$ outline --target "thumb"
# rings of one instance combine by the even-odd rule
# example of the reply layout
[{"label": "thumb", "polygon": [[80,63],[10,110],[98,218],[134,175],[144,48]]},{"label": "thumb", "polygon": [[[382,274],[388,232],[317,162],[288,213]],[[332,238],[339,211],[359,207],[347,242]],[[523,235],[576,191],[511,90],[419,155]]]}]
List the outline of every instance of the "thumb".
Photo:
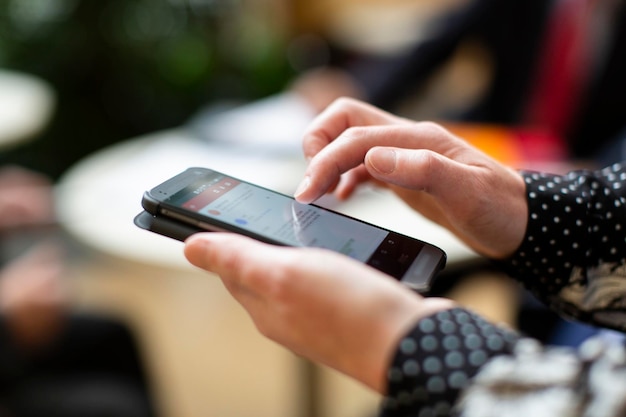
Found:
[{"label": "thumb", "polygon": [[374,147],[366,154],[365,165],[370,175],[381,181],[409,189],[424,191],[435,196],[439,195],[446,190],[457,190],[460,183],[467,178],[469,166],[461,164],[435,152],[423,149],[410,149],[383,147]]}]

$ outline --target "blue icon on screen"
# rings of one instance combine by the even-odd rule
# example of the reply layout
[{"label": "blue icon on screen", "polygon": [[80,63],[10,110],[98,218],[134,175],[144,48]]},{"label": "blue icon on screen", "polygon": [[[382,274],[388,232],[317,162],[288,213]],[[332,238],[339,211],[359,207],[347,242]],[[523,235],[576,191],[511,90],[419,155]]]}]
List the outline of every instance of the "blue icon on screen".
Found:
[{"label": "blue icon on screen", "polygon": [[239,218],[235,220],[235,223],[239,225],[247,225],[248,223],[248,221],[244,219]]}]

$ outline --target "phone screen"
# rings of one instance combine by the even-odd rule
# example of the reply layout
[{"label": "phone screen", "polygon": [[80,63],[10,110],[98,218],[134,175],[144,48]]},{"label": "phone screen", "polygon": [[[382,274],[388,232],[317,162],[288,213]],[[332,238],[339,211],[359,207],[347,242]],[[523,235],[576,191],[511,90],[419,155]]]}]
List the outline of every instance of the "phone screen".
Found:
[{"label": "phone screen", "polygon": [[389,232],[357,220],[349,218],[313,205],[302,204],[287,196],[214,172],[210,176],[175,194],[166,201],[166,203],[187,209],[219,221],[269,238],[284,245],[327,248],[361,261],[366,262],[386,238]]},{"label": "phone screen", "polygon": [[144,206],[153,216],[170,218],[207,230],[222,230],[238,232],[266,242],[288,246],[325,248],[340,253],[367,264],[390,275],[409,283],[415,288],[425,289],[430,279],[445,263],[445,253],[438,248],[416,239],[384,229],[318,206],[299,203],[291,197],[208,169],[192,168],[152,189],[144,199]]}]

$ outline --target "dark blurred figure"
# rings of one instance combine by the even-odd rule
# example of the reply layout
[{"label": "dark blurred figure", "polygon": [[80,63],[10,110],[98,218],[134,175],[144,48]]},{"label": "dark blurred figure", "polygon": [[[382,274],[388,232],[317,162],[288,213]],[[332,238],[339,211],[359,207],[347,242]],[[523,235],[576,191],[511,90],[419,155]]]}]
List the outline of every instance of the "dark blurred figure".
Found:
[{"label": "dark blurred figure", "polygon": [[[64,255],[57,241],[37,242],[24,253],[12,256],[0,270],[0,416],[19,417],[92,417],[152,417],[156,415],[142,361],[132,333],[121,323],[101,317],[74,314],[69,307],[68,290],[64,282]],[[0,169],[0,232],[4,243],[13,236],[26,234],[37,228],[51,227],[54,221],[51,188],[47,179],[41,175],[16,167]]]},{"label": "dark blurred figure", "polygon": [[[623,155],[605,149],[621,149],[615,142],[623,138],[626,124],[621,109],[626,108],[626,82],[622,74],[626,73],[626,8],[623,2],[612,0],[467,0],[435,20],[426,27],[427,35],[406,52],[391,56],[369,56],[335,48],[330,62],[332,84],[326,84],[325,70],[316,70],[296,82],[294,88],[322,108],[332,97],[332,93],[353,95],[385,109],[395,111],[403,100],[419,91],[444,64],[448,62],[457,50],[468,42],[479,45],[486,58],[491,75],[489,83],[480,98],[467,109],[442,115],[443,119],[509,125],[539,125],[564,138],[572,158],[599,161],[604,164],[623,159]],[[339,77],[349,81],[341,88],[335,86]],[[321,94],[324,85],[330,85],[325,96]],[[564,5],[573,8],[562,11]]]}]

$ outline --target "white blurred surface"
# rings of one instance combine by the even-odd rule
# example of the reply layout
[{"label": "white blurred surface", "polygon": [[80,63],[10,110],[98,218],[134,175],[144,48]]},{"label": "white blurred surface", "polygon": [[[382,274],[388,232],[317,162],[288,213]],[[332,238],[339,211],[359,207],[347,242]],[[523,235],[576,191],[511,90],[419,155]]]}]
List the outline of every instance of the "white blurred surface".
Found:
[{"label": "white blurred surface", "polygon": [[286,92],[268,97],[224,111],[215,110],[211,107],[194,118],[190,123],[195,133],[202,138],[212,143],[217,143],[227,146],[245,146],[251,149],[277,153],[301,153],[301,138],[305,130],[316,114],[305,100],[290,92]]},{"label": "white blurred surface", "polygon": [[51,116],[55,100],[54,93],[49,85],[38,78],[28,75],[4,70],[0,70],[0,148],[14,145],[31,138],[47,124]]}]

